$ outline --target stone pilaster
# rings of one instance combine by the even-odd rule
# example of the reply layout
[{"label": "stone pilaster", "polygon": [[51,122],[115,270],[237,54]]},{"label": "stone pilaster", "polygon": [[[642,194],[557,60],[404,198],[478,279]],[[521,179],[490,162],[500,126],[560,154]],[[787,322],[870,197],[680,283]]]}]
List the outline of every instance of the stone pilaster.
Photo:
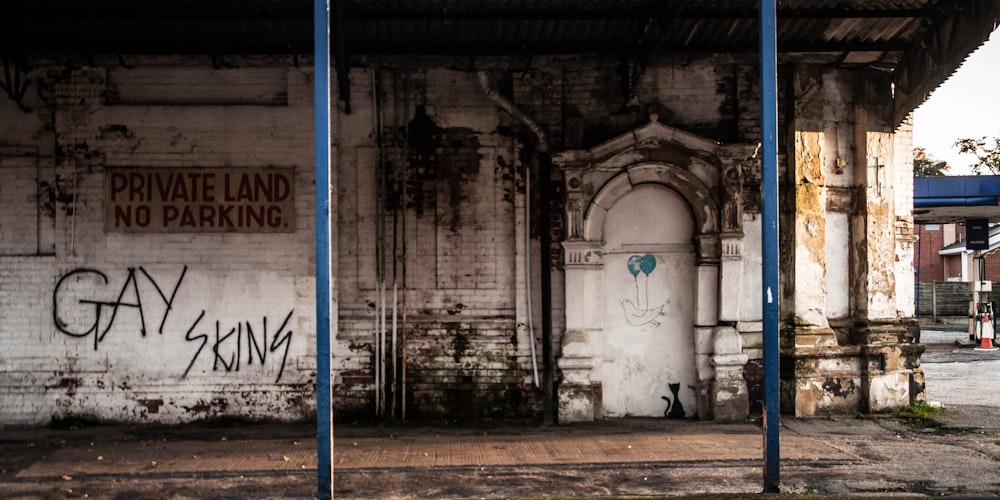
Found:
[{"label": "stone pilaster", "polygon": [[722,253],[719,271],[721,283],[726,284],[719,289],[719,321],[734,322],[741,320],[741,293],[743,285],[743,234],[723,234],[721,240]]},{"label": "stone pilaster", "polygon": [[560,422],[586,422],[602,418],[602,394],[600,384],[595,384],[591,379],[591,373],[595,365],[594,355],[591,351],[588,332],[579,330],[566,330],[562,340],[562,354],[558,361],[562,377],[558,392],[558,413]]},{"label": "stone pilaster", "polygon": [[895,235],[894,190],[895,144],[893,127],[887,120],[889,115],[881,101],[892,102],[889,95],[879,95],[879,86],[865,85],[866,93],[855,107],[855,160],[854,173],[856,204],[853,227],[855,255],[852,271],[852,294],[855,298],[855,316],[858,320],[873,321],[895,320],[897,316],[895,293],[896,244]]},{"label": "stone pilaster", "polygon": [[786,321],[782,334],[782,363],[783,410],[799,416],[844,413],[857,409],[861,399],[859,372],[860,366],[859,347],[841,344],[828,319],[827,258],[827,222],[828,208],[827,165],[840,166],[828,156],[839,153],[827,146],[827,121],[837,119],[827,116],[826,103],[833,99],[850,99],[850,86],[843,85],[840,75],[828,74],[826,68],[810,65],[795,66],[791,85],[794,90],[794,109],[789,119],[787,137],[787,168],[782,236],[784,302],[782,308]]},{"label": "stone pilaster", "polygon": [[[861,72],[801,67],[796,70],[794,88],[798,90],[790,153],[795,214],[785,216],[794,222],[786,247],[793,252],[792,278],[786,277],[791,303],[786,308],[794,323],[785,325],[782,366],[785,410],[800,416],[849,413],[853,411],[881,412],[912,403],[923,391],[923,377],[918,358],[924,347],[915,342],[916,336],[898,319],[896,272],[900,240],[896,233],[907,226],[907,213],[900,219],[895,215],[896,198],[894,192],[895,169],[911,163],[897,158],[895,131],[889,121],[886,104],[891,102],[886,81],[882,77]],[[849,173],[850,178],[832,205],[843,211],[841,198],[852,192],[849,210],[849,269],[827,269],[825,256],[825,212],[828,208],[825,175]],[[833,332],[827,318],[827,274],[834,272],[848,272],[849,320],[838,316],[839,334]],[[840,142],[839,130],[845,126],[853,130],[853,165],[841,163],[838,151],[834,162],[822,148],[831,138],[822,138],[824,131],[833,131]],[[826,116],[817,101],[854,103],[851,116]]]},{"label": "stone pilaster", "polygon": [[715,369],[714,382],[711,393],[711,406],[713,413],[712,417],[715,421],[732,422],[744,420],[749,412],[749,396],[747,384],[742,372],[748,360],[748,356],[743,353],[742,337],[735,328],[727,326],[715,327],[713,342],[713,354],[711,358],[711,362]]},{"label": "stone pilaster", "polygon": [[861,386],[864,397],[863,410],[873,413],[888,411],[901,406],[906,406],[924,397],[924,376],[920,362],[920,356],[924,351],[926,346],[917,342],[919,326],[913,321],[883,323],[863,322],[856,325],[852,333],[853,339],[860,347],[864,363],[861,369]]},{"label": "stone pilaster", "polygon": [[912,216],[909,210],[896,211],[899,202],[895,189],[910,189],[911,184],[896,186],[896,180],[903,176],[896,169],[903,169],[908,179],[912,162],[911,149],[897,150],[898,141],[886,104],[890,101],[887,86],[877,81],[866,81],[855,109],[855,131],[856,153],[854,174],[856,198],[853,231],[856,258],[852,270],[852,295],[855,299],[855,325],[851,333],[852,342],[860,347],[863,361],[861,377],[863,411],[880,412],[907,405],[923,397],[923,374],[919,358],[925,347],[918,343],[918,325],[899,319],[900,308],[897,304],[896,272],[901,268],[896,259],[904,257],[912,258],[912,250],[901,255],[900,251],[912,247]]},{"label": "stone pilaster", "polygon": [[565,255],[566,309],[566,331],[561,342],[562,352],[557,364],[562,375],[558,390],[558,412],[560,422],[584,422],[602,418],[602,389],[600,383],[593,380],[593,371],[601,359],[593,351],[593,341],[603,341],[603,256],[601,252],[602,242],[595,242],[579,240],[570,240],[563,243]]}]

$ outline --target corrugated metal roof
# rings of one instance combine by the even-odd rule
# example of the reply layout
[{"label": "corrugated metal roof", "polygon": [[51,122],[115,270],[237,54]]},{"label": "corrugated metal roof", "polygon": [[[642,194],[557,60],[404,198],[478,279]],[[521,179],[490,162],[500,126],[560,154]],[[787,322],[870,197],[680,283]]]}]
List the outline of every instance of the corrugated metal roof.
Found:
[{"label": "corrugated metal roof", "polygon": [[[350,56],[383,54],[490,55],[605,53],[649,63],[661,56],[682,54],[756,53],[758,40],[757,0],[333,0],[335,33],[344,34],[342,49]],[[0,52],[11,55],[39,53],[310,53],[312,49],[312,4],[311,0],[5,0],[0,7]],[[897,96],[897,121],[923,100],[927,93],[950,75],[973,49],[984,41],[1000,19],[1000,0],[778,0],[778,46],[780,57],[842,65],[863,65],[892,72]]]},{"label": "corrugated metal roof", "polygon": [[[343,26],[349,46],[357,53],[394,53],[404,50],[420,53],[507,53],[525,50],[564,53],[587,51],[607,53],[634,50],[640,39],[669,52],[752,52],[757,50],[757,19],[756,2],[743,0],[675,1],[630,0],[604,1],[547,0],[492,2],[449,0],[348,0],[344,7]],[[938,0],[906,1],[838,1],[798,0],[779,2],[779,50],[798,52],[848,52],[863,49],[869,52],[901,52],[916,40],[941,11]]]},{"label": "corrugated metal roof", "polygon": [[[497,1],[465,0],[343,0],[342,27],[351,53],[508,53],[533,52],[568,53],[589,52],[612,53],[633,50],[642,38],[664,51],[750,52],[757,49],[756,1],[740,0],[517,0]],[[185,0],[157,1],[113,0],[9,0],[2,6],[6,27],[2,40],[5,49],[49,51],[70,48],[81,51],[156,52],[221,48],[273,52],[301,52],[310,47],[312,3],[307,0]],[[912,44],[943,11],[940,0],[860,1],[788,0],[779,2],[779,49],[790,51],[837,51],[898,52]]]}]

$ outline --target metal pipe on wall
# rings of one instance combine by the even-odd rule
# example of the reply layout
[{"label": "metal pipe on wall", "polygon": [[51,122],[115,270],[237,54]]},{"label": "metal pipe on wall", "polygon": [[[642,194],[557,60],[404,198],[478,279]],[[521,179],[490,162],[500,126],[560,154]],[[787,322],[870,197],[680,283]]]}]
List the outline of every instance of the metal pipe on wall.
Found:
[{"label": "metal pipe on wall", "polygon": [[390,353],[392,357],[392,386],[389,390],[389,414],[390,418],[396,418],[396,315],[399,310],[399,289],[394,282],[392,285],[392,341],[389,345]]},{"label": "metal pipe on wall", "polygon": [[539,169],[540,208],[539,212],[541,240],[540,259],[542,263],[541,283],[542,293],[542,325],[543,389],[544,398],[543,405],[543,422],[547,425],[552,425],[556,423],[556,414],[554,384],[554,374],[555,364],[552,337],[552,288],[551,263],[552,259],[551,216],[551,158],[548,154],[538,153]]},{"label": "metal pipe on wall", "polygon": [[[399,201],[393,202],[393,260],[392,275],[393,279],[392,332],[390,349],[391,353],[391,374],[390,403],[389,414],[391,418],[396,418],[397,396],[397,389],[399,377],[398,370],[398,313],[399,279],[400,259],[405,260],[405,255],[401,255],[399,251],[401,245],[400,238],[400,213],[405,219],[405,203]],[[400,158],[399,149],[400,116],[399,101],[399,70],[394,70],[392,74],[393,109],[393,135],[392,148],[394,156],[393,181],[395,193],[398,197],[400,190],[399,181],[400,177],[399,168],[406,170],[405,160]],[[401,237],[405,241],[405,233]]]},{"label": "metal pipe on wall", "polygon": [[[541,251],[540,249],[542,302],[541,306],[542,320],[543,380],[542,387],[544,396],[543,407],[543,421],[548,425],[555,424],[554,383],[554,371],[555,363],[552,357],[551,304],[551,211],[549,206],[551,185],[551,159],[548,154],[549,147],[545,131],[537,122],[498,91],[493,85],[487,72],[479,71],[477,75],[481,87],[487,97],[509,114],[527,127],[537,137],[536,150],[533,156],[535,165],[531,170],[539,175],[540,205],[540,213]],[[531,282],[527,286],[529,303],[531,300]],[[537,364],[533,351],[533,363]],[[534,336],[531,340],[533,346]]]},{"label": "metal pipe on wall", "polygon": [[524,228],[524,244],[525,266],[527,327],[529,338],[529,342],[532,364],[533,383],[536,388],[540,386],[535,339],[533,309],[532,305],[533,301],[532,292],[532,275],[531,270],[532,264],[529,258],[531,254],[530,222],[531,220],[531,172],[525,172],[525,205]]},{"label": "metal pipe on wall", "polygon": [[372,72],[372,104],[373,108],[376,163],[376,201],[375,231],[376,237],[376,301],[374,361],[375,393],[376,416],[385,415],[385,364],[387,300],[386,295],[386,253],[387,249],[385,232],[386,220],[385,202],[386,190],[386,173],[382,133],[383,127],[382,90],[381,73],[376,68]]},{"label": "metal pipe on wall", "polygon": [[402,197],[401,204],[403,208],[402,229],[402,250],[403,258],[401,263],[402,297],[402,307],[400,352],[401,377],[400,404],[401,408],[400,415],[401,420],[406,421],[406,390],[407,386],[406,381],[407,371],[406,366],[407,318],[407,241],[406,206],[408,202],[408,188],[409,176],[408,161],[409,103],[409,78],[404,76],[402,84],[404,97],[403,102],[404,117],[402,142],[403,148],[401,159],[403,168],[401,193]]}]

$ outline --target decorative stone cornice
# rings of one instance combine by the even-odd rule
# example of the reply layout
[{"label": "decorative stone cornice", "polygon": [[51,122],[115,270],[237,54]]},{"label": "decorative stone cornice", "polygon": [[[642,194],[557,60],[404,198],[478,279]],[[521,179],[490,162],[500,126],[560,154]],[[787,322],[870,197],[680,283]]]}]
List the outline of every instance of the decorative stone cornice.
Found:
[{"label": "decorative stone cornice", "polygon": [[553,164],[566,170],[584,170],[592,168],[611,169],[620,169],[630,164],[642,161],[648,161],[650,152],[667,147],[686,150],[689,155],[704,158],[707,162],[712,160],[720,143],[658,122],[658,115],[652,114],[648,123],[587,150],[576,150],[559,153],[552,156]]}]

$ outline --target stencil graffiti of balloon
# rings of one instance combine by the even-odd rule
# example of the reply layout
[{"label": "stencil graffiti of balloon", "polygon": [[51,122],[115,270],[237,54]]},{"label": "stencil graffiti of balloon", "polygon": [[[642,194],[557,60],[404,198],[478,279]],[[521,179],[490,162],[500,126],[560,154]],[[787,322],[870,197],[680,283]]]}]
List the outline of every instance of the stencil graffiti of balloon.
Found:
[{"label": "stencil graffiti of balloon", "polygon": [[[630,255],[627,260],[627,266],[635,281],[635,302],[628,297],[621,301],[626,321],[633,326],[641,326],[648,324],[659,326],[658,318],[663,315],[663,305],[655,307],[649,307],[649,282],[648,277],[656,266],[656,258],[652,255]],[[637,275],[642,271],[648,278],[640,281]]]},{"label": "stencil graffiti of balloon", "polygon": [[[638,255],[633,255],[628,258],[627,263],[628,268],[631,274],[635,277],[639,274],[640,270],[643,270],[642,257]],[[654,264],[655,267],[655,261]]]},{"label": "stencil graffiti of balloon", "polygon": [[640,270],[648,276],[656,267],[656,258],[653,256],[648,254],[641,257],[639,265]]}]

